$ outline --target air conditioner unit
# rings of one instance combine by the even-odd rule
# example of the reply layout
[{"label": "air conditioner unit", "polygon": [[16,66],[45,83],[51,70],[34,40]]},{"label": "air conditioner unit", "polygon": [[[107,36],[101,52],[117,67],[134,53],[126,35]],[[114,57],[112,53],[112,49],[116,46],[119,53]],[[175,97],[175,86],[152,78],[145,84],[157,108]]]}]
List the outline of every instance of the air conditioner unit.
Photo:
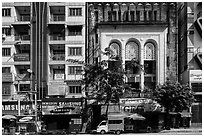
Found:
[{"label": "air conditioner unit", "polygon": [[2,34],[2,38],[5,39],[6,38],[6,34]]}]

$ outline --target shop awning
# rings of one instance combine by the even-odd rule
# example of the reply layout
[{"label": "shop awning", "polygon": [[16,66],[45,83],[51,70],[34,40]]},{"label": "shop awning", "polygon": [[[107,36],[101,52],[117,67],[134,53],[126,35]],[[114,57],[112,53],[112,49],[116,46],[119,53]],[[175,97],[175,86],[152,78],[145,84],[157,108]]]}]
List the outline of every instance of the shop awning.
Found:
[{"label": "shop awning", "polygon": [[136,113],[134,114],[133,114],[127,117],[132,119],[135,120],[145,120],[146,118]]},{"label": "shop awning", "polygon": [[193,115],[189,112],[182,112],[178,113],[181,114],[181,117],[191,117]]},{"label": "shop awning", "polygon": [[2,116],[2,119],[16,119],[16,117],[12,115],[6,115]]},{"label": "shop awning", "polygon": [[114,113],[113,111],[113,113],[109,113],[108,116],[108,118],[114,119],[113,118],[119,119],[117,118],[124,118],[128,117],[128,114],[122,112],[118,112]]},{"label": "shop awning", "polygon": [[19,120],[19,122],[28,122],[32,120],[34,118],[32,117],[26,116],[28,117],[24,117]]}]

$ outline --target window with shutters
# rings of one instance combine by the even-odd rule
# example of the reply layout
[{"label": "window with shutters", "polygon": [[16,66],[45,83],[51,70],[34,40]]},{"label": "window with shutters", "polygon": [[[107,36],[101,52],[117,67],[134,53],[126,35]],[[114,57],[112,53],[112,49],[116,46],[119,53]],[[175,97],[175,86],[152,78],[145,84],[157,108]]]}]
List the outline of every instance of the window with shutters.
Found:
[{"label": "window with shutters", "polygon": [[11,48],[2,48],[2,56],[11,56]]},{"label": "window with shutters", "polygon": [[82,47],[69,47],[69,51],[68,51],[70,56],[81,56],[82,54]]},{"label": "window with shutters", "polygon": [[11,35],[11,28],[2,28],[2,34],[6,34],[4,35],[9,36]]},{"label": "window with shutters", "polygon": [[2,67],[2,73],[10,73],[11,72],[11,68],[9,67]]},{"label": "window with shutters", "polygon": [[76,75],[80,75],[82,71],[82,67],[80,66],[69,66],[69,73],[67,74],[74,75],[72,74]]},{"label": "window with shutters", "polygon": [[11,95],[11,85],[9,84],[2,84],[2,93],[3,97],[5,95]]},{"label": "window with shutters", "polygon": [[69,8],[69,15],[72,16],[82,16],[82,8]]},{"label": "window with shutters", "polygon": [[81,92],[81,86],[69,86],[69,93],[74,94],[80,94]]},{"label": "window with shutters", "polygon": [[82,26],[80,25],[76,25],[78,26],[68,26],[69,33],[68,34],[69,36],[73,36],[82,35]]},{"label": "window with shutters", "polygon": [[11,9],[9,8],[3,8],[2,11],[2,15],[3,17],[7,17],[11,16]]}]

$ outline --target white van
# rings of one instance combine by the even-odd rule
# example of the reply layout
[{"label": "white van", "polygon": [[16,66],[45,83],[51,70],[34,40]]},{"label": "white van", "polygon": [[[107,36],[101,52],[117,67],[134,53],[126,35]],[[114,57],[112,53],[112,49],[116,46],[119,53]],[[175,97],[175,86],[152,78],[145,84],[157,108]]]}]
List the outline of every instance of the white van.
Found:
[{"label": "white van", "polygon": [[96,132],[99,133],[103,134],[112,132],[116,134],[119,134],[124,131],[124,116],[120,117],[122,116],[116,115],[108,115],[108,120],[103,120],[97,127],[97,128]]}]

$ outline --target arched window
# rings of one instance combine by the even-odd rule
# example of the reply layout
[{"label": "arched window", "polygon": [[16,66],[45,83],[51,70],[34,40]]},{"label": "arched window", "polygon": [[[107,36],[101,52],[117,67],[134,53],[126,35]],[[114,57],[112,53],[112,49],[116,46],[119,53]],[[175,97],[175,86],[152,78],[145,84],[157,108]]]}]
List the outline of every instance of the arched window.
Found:
[{"label": "arched window", "polygon": [[125,57],[126,59],[130,59],[130,60],[134,58],[139,60],[139,45],[135,42],[128,42],[126,46],[126,47],[125,51],[126,50],[125,54],[126,52]]},{"label": "arched window", "polygon": [[119,56],[120,58],[120,45],[116,42],[114,42],[110,44],[110,50],[113,52],[111,53],[113,57]]},{"label": "arched window", "polygon": [[145,44],[145,48],[144,53],[145,51],[144,55],[145,55],[144,59],[151,60],[155,60],[156,57],[155,52],[155,46],[151,43],[150,42]]},{"label": "arched window", "polygon": [[156,86],[156,42],[152,40],[150,41],[152,42],[148,41],[144,46],[144,73],[145,71],[144,78],[144,83],[145,87],[147,87],[151,89],[154,89]]}]

